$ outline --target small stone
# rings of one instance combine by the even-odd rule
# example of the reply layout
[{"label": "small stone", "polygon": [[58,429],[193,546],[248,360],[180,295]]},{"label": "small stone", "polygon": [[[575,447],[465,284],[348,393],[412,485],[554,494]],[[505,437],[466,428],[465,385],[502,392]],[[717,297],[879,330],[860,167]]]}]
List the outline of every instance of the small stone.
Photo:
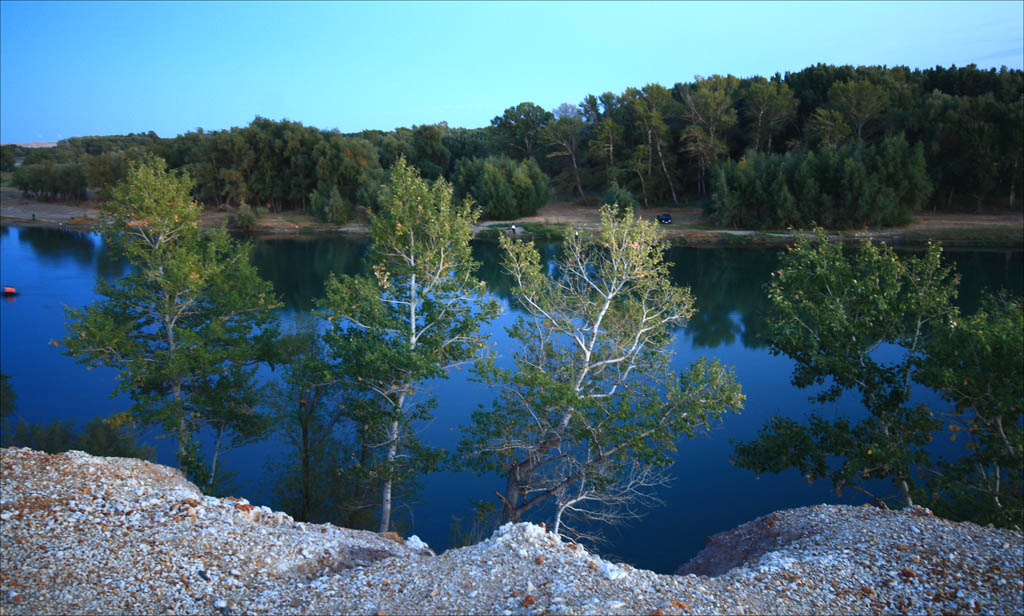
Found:
[{"label": "small stone", "polygon": [[531,594],[527,594],[523,599],[520,604],[523,607],[529,607],[534,604],[537,600],[535,596]]},{"label": "small stone", "polygon": [[214,606],[216,609],[226,609],[228,604],[227,605],[227,601],[223,599],[220,599],[215,601]]}]

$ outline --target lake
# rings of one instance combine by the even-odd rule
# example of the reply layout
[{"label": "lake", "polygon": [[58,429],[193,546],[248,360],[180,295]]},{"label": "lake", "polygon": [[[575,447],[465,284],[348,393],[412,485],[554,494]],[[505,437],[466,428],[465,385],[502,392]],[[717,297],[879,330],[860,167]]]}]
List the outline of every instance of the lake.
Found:
[{"label": "lake", "polygon": [[[672,247],[668,256],[676,283],[692,288],[698,311],[688,326],[674,335],[675,367],[679,370],[700,356],[715,357],[733,366],[748,400],[743,414],[728,416],[709,433],[680,441],[672,485],[658,494],[665,503],[631,526],[606,530],[609,542],[598,549],[603,555],[659,572],[670,572],[701,550],[705,538],[775,510],[825,502],[859,504],[865,499],[849,490],[839,498],[824,481],[811,486],[796,471],[759,478],[730,464],[731,440],[750,440],[771,415],[803,418],[813,409],[807,399],[813,393],[790,386],[791,359],[772,355],[757,337],[762,328],[765,299],[762,287],[778,264],[778,251],[769,249]],[[17,287],[21,295],[0,302],[0,370],[9,376],[18,401],[16,415],[34,423],[73,419],[81,427],[89,417],[110,415],[128,407],[127,397],[109,398],[115,384],[112,369],[86,370],[49,343],[65,336],[63,306],[82,307],[97,299],[93,289],[96,277],[117,278],[126,271],[124,264],[112,258],[98,234],[53,229],[5,226],[0,227],[0,283]],[[312,239],[262,239],[255,242],[253,258],[262,275],[273,282],[285,305],[281,312],[286,324],[309,312],[329,272],[353,273],[361,270],[366,241],[336,237]],[[439,552],[448,546],[452,516],[469,516],[469,498],[496,500],[493,491],[502,487],[501,479],[444,471],[424,477],[420,501],[398,511],[411,530]],[[963,276],[958,303],[965,313],[976,310],[982,290],[1006,288],[1020,294],[1024,275],[1021,251],[946,251],[946,257]],[[439,402],[434,421],[422,427],[421,437],[431,446],[451,448],[458,439],[458,426],[468,423],[470,413],[492,396],[484,386],[470,381],[466,372],[455,372],[450,379],[429,385]],[[234,492],[256,504],[275,506],[269,486],[273,483],[271,464],[285,452],[281,443],[273,439],[229,451],[222,458],[227,468],[238,472]],[[509,305],[509,283],[501,274],[496,243],[475,242],[475,257],[482,263],[479,275],[504,305],[504,314],[487,328],[503,354],[511,355],[504,330],[517,314]],[[150,429],[144,440],[157,448],[157,462],[174,465],[174,444]],[[814,409],[826,416],[861,413],[856,395],[846,395],[834,404]],[[934,392],[919,391],[920,401],[942,405]],[[557,253],[558,245],[549,243],[540,247],[548,260]]]}]

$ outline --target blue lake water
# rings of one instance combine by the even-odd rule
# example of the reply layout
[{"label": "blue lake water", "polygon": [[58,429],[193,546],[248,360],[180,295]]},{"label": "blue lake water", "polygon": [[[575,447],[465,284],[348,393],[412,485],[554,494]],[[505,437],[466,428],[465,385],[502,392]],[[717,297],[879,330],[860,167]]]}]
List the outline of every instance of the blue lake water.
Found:
[{"label": "blue lake water", "polygon": [[[807,392],[790,386],[791,359],[772,355],[757,340],[766,300],[761,288],[778,263],[775,249],[674,248],[667,254],[677,283],[692,288],[698,311],[691,323],[674,336],[675,366],[680,369],[701,356],[715,357],[734,367],[748,400],[743,414],[728,416],[709,433],[679,441],[672,485],[659,493],[665,506],[651,509],[643,520],[626,527],[606,530],[609,541],[599,549],[604,555],[660,572],[670,572],[701,549],[706,537],[775,510],[824,502],[860,504],[864,497],[846,492],[839,498],[824,481],[811,486],[796,472],[760,477],[730,465],[731,440],[750,440],[771,415],[804,418],[812,409]],[[98,299],[93,292],[96,276],[115,278],[125,273],[124,265],[111,258],[98,234],[3,225],[0,229],[0,283],[17,287],[21,295],[0,302],[0,371],[8,375],[18,400],[16,416],[32,422],[75,420],[81,427],[89,417],[110,415],[128,407],[127,397],[109,398],[115,383],[112,369],[86,370],[49,343],[65,336],[63,306],[82,307]],[[362,268],[366,242],[344,238],[259,240],[254,247],[254,261],[284,300],[283,316],[286,323],[309,311],[329,272],[354,273]],[[493,491],[503,486],[499,478],[444,471],[424,477],[420,500],[398,510],[414,532],[439,552],[448,546],[452,517],[469,515],[469,499],[495,499]],[[981,290],[1005,288],[1020,294],[1024,272],[1020,251],[947,251],[946,256],[963,276],[959,304],[966,313],[976,309]],[[448,380],[428,384],[439,402],[433,422],[422,426],[421,436],[430,446],[451,448],[458,440],[458,426],[468,423],[470,413],[492,396],[484,386],[470,381],[466,372],[454,372]],[[272,505],[273,463],[286,453],[284,445],[274,438],[226,452],[224,465],[237,473],[234,492],[257,504]],[[481,265],[480,276],[506,308],[502,316],[486,328],[502,353],[511,354],[504,330],[516,316],[508,302],[508,282],[501,277],[495,243],[479,242],[473,247]],[[174,443],[150,429],[144,439],[157,448],[157,462],[173,465]],[[827,416],[861,413],[856,395],[845,395],[838,403],[813,409]],[[943,405],[932,392],[919,391],[920,401]],[[558,249],[554,243],[542,247],[549,259]]]}]

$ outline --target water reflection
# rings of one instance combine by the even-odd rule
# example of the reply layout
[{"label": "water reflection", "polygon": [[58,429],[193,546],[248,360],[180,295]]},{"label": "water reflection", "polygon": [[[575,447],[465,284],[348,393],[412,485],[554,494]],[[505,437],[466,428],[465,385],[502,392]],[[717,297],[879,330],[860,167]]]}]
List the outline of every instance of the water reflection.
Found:
[{"label": "water reflection", "polygon": [[778,265],[777,251],[734,248],[709,249],[686,247],[672,247],[665,258],[673,263],[672,274],[676,284],[689,287],[695,298],[696,313],[687,326],[695,347],[712,348],[732,344],[739,339],[746,348],[760,348],[763,344],[760,339],[766,302],[762,287]]},{"label": "water reflection", "polygon": [[99,240],[98,236],[89,233],[58,229],[36,227],[20,228],[19,240],[31,248],[40,261],[51,264],[70,258],[80,265],[89,265],[93,262]]},{"label": "water reflection", "polygon": [[255,242],[252,251],[252,261],[262,277],[273,283],[275,290],[287,308],[296,311],[307,311],[313,309],[316,299],[325,296],[325,283],[329,274],[348,275],[360,273],[367,266],[365,257],[368,247],[367,240],[339,237],[327,238],[309,238],[263,239]]},{"label": "water reflection", "polygon": [[[36,227],[25,227],[16,229],[18,241],[28,247],[42,265],[54,267],[68,260],[80,268],[95,268],[95,274],[109,280],[123,277],[129,270],[127,262],[116,255],[97,232],[84,232],[67,229]],[[7,236],[11,231],[11,227],[3,226],[3,235]]]},{"label": "water reflection", "polygon": [[963,314],[975,313],[980,306],[982,290],[987,289],[991,291],[1002,289],[1019,294],[1024,284],[1024,253],[1017,251],[994,251],[968,250],[943,253],[948,263],[953,264],[961,277],[958,297],[955,302]]}]

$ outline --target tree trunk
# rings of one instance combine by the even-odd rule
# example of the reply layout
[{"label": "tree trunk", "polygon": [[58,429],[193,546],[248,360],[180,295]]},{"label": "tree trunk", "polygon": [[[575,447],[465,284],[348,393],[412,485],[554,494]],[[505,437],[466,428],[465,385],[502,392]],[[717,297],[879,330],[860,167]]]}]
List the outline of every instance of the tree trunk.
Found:
[{"label": "tree trunk", "polygon": [[649,207],[647,195],[646,190],[646,186],[644,178],[642,174],[639,169],[636,171],[641,182],[642,188],[642,193],[644,201],[644,207],[647,208]]},{"label": "tree trunk", "polygon": [[1015,206],[1016,198],[1016,192],[1015,194],[1017,171],[1020,163],[1020,159],[1019,157],[1014,160],[1014,169],[1011,175],[1010,182],[1010,186],[1008,206],[1011,210]]},{"label": "tree trunk", "polygon": [[910,494],[910,490],[907,481],[904,479],[900,479],[900,488],[904,501],[905,506],[909,507],[914,505]]},{"label": "tree trunk", "polygon": [[302,454],[301,465],[302,515],[302,521],[310,522],[311,467],[309,430],[308,425],[303,424],[302,429]]},{"label": "tree trunk", "polygon": [[662,169],[668,182],[674,203],[678,208],[679,204],[673,183],[669,174],[663,157],[659,139],[657,142],[657,150]]},{"label": "tree trunk", "polygon": [[574,151],[570,151],[570,155],[574,170],[577,188],[582,199],[585,205],[586,203],[586,198],[582,188],[580,175],[579,170],[575,156]]},{"label": "tree trunk", "polygon": [[[385,480],[382,490],[381,513],[379,532],[383,533],[389,531],[392,502],[392,480],[390,476]],[[387,457],[388,465],[392,464],[396,458],[397,452],[399,421],[396,419],[391,422],[389,429],[389,441]]]},{"label": "tree trunk", "polygon": [[552,532],[556,537],[559,536],[560,530],[560,525],[564,507],[558,506],[556,512]]},{"label": "tree trunk", "polygon": [[520,519],[521,513],[518,508],[518,504],[521,494],[517,483],[515,477],[518,473],[518,465],[508,474],[506,486],[506,491],[503,500],[503,508],[502,519],[503,523],[508,522],[518,523]]},{"label": "tree trunk", "polygon": [[211,469],[209,478],[207,482],[207,491],[211,490],[214,484],[219,452],[221,446],[224,430],[224,426],[218,426],[217,438],[211,464]]}]

